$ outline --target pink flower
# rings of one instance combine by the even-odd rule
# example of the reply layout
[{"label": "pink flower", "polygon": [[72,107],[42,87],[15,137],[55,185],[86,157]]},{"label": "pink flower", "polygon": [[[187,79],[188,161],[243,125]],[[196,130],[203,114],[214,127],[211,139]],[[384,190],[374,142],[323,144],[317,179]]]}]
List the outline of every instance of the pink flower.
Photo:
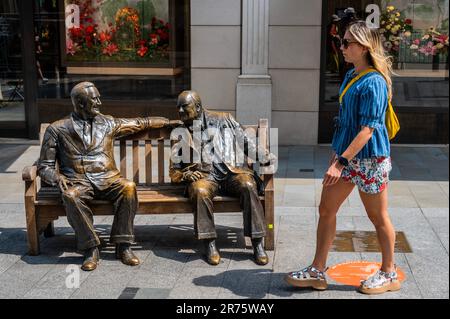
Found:
[{"label": "pink flower", "polygon": [[439,43],[446,44],[444,43],[448,42],[448,35],[442,34],[444,35],[439,35],[435,37],[435,40],[439,42]]},{"label": "pink flower", "polygon": [[102,53],[106,55],[112,56],[114,54],[119,51],[119,49],[117,45],[113,43],[112,43],[108,45],[103,49]]},{"label": "pink flower", "polygon": [[69,54],[73,56],[78,50],[79,48],[79,46],[71,40],[69,38],[66,42],[66,54]]},{"label": "pink flower", "polygon": [[413,44],[418,45],[420,45],[420,39],[417,39],[413,41]]},{"label": "pink flower", "polygon": [[433,44],[433,42],[429,41],[426,46],[422,46],[419,50],[419,52],[423,53],[426,56],[433,55],[433,56],[437,54],[436,49]]}]

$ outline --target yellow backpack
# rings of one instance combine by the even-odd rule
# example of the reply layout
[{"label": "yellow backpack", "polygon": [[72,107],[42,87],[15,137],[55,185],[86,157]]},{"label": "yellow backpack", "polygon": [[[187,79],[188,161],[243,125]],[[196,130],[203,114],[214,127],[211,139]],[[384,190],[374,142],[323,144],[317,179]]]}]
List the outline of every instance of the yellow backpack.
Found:
[{"label": "yellow backpack", "polygon": [[[397,134],[400,129],[400,124],[397,116],[396,115],[391,102],[391,99],[389,99],[388,106],[386,112],[385,121],[388,134],[389,140],[392,140]],[[369,69],[363,72],[362,72],[351,81],[347,85],[344,89],[339,98],[340,105],[342,105],[344,95],[346,94],[349,88],[361,78],[368,73],[377,72],[375,69]]]}]

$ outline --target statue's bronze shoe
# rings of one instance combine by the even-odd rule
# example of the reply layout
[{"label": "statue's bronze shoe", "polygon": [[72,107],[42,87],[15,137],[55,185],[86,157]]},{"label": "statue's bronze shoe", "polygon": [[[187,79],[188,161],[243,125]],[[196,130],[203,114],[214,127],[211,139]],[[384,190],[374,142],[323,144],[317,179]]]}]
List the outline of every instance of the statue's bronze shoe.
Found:
[{"label": "statue's bronze shoe", "polygon": [[206,255],[207,261],[209,264],[215,266],[220,264],[221,258],[218,249],[217,249],[215,244],[215,240],[207,240],[205,241]]},{"label": "statue's bronze shoe", "polygon": [[252,239],[253,248],[254,252],[254,259],[256,264],[261,265],[267,265],[269,261],[269,258],[263,247],[263,240],[262,238],[258,238],[256,239]]},{"label": "statue's bronze shoe", "polygon": [[140,262],[139,258],[135,255],[131,249],[130,244],[117,244],[116,247],[116,258],[121,260],[123,264],[131,266],[136,266],[140,264]]},{"label": "statue's bronze shoe", "polygon": [[95,247],[89,249],[85,251],[83,263],[81,267],[82,271],[92,271],[96,269],[99,261],[99,251],[97,247]]}]

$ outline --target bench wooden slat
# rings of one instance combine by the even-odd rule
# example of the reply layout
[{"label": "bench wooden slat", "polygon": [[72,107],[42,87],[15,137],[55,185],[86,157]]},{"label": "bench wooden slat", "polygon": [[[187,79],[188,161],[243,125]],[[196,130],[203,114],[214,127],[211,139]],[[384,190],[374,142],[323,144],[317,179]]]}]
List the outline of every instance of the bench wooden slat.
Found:
[{"label": "bench wooden slat", "polygon": [[125,178],[127,178],[126,159],[126,140],[120,140],[120,169],[121,175]]},{"label": "bench wooden slat", "polygon": [[133,180],[136,184],[139,183],[139,140],[133,140],[132,143],[132,164],[133,176]]},{"label": "bench wooden slat", "polygon": [[163,184],[164,184],[165,179],[164,176],[164,139],[159,139],[158,142],[158,183]]},{"label": "bench wooden slat", "polygon": [[145,143],[145,182],[147,186],[151,184],[152,182],[152,147],[151,140],[146,140]]},{"label": "bench wooden slat", "polygon": [[[145,203],[147,202],[140,203],[137,214],[192,214],[192,204],[188,201],[168,201],[164,202],[159,202],[157,206],[152,202]],[[62,205],[55,201],[46,201],[44,205],[35,205],[37,217],[45,215],[48,218],[55,218],[66,216],[64,208]],[[214,209],[215,213],[241,212],[239,201],[236,200],[232,201],[214,201]],[[112,209],[112,204],[105,202],[93,202],[90,206],[95,216],[96,215],[111,215]]]}]

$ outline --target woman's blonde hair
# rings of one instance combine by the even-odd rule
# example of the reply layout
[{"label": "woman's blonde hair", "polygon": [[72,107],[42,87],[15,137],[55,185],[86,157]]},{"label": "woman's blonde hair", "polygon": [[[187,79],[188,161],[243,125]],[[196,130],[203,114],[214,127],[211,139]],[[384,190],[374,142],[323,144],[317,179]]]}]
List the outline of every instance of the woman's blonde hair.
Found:
[{"label": "woman's blonde hair", "polygon": [[381,37],[377,29],[373,29],[368,27],[365,21],[356,21],[348,26],[347,30],[354,38],[358,43],[368,49],[368,62],[373,67],[384,77],[387,83],[389,96],[391,99],[392,95],[392,76],[393,72],[392,65],[392,57],[388,56],[385,51],[381,39]]}]

